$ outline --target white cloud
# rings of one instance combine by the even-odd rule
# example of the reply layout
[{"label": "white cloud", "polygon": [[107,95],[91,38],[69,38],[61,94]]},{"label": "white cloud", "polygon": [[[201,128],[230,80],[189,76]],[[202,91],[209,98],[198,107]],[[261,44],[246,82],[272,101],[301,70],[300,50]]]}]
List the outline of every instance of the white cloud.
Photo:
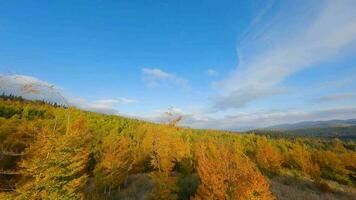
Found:
[{"label": "white cloud", "polygon": [[[173,107],[170,110],[172,115],[165,114],[166,110],[155,110],[152,115],[143,117],[135,117],[156,122],[164,122],[174,117],[182,116],[183,118],[179,125],[197,128],[208,128],[243,130],[264,127],[278,124],[312,120],[347,119],[356,117],[356,107],[348,106],[336,107],[325,109],[315,109],[311,110],[303,109],[275,110],[261,111],[249,113],[240,112],[235,114],[222,117],[208,117],[205,112],[200,110],[194,113],[187,112],[179,108]],[[48,101],[56,102],[57,101],[66,101],[70,105],[85,110],[107,114],[117,114],[124,115],[118,110],[121,105],[137,103],[137,100],[122,98],[115,99],[109,98],[89,101],[89,100],[78,98],[67,98],[67,100],[61,99],[63,95],[59,92],[58,88],[51,84],[33,77],[20,75],[0,75],[0,93],[4,92],[22,96],[31,99],[38,99],[42,98]],[[350,93],[341,93],[333,95],[324,96],[325,99],[332,100],[353,97],[354,95]],[[32,85],[30,87],[23,89],[25,85]],[[134,117],[132,116],[125,115],[129,117]]]},{"label": "white cloud", "polygon": [[138,103],[139,101],[134,99],[124,98],[119,98],[120,105],[121,104],[126,105]]},{"label": "white cloud", "polygon": [[[311,23],[304,21],[297,22],[298,32],[290,23],[288,27],[282,26],[268,30],[263,31],[257,30],[255,31],[264,33],[257,38],[253,37],[243,43],[251,43],[251,49],[241,48],[238,51],[242,58],[248,58],[240,61],[239,66],[231,73],[229,77],[215,84],[221,93],[220,96],[215,103],[215,107],[223,109],[234,108],[239,108],[247,105],[251,102],[278,94],[285,89],[280,86],[285,79],[298,71],[311,67],[318,62],[325,61],[332,58],[345,49],[353,47],[356,37],[356,2],[351,0],[341,0],[335,1],[329,0],[320,9],[316,15],[309,14]],[[279,15],[278,19],[283,19],[283,15]]]},{"label": "white cloud", "polygon": [[175,77],[173,74],[168,73],[156,68],[144,68],[143,67],[142,72],[145,74],[149,76],[153,77],[157,79],[171,79]]},{"label": "white cloud", "polygon": [[156,68],[143,68],[142,71],[143,77],[143,81],[145,81],[148,86],[151,87],[166,86],[170,86],[174,85],[179,86],[186,88],[188,87],[188,81],[174,74],[166,72]]},{"label": "white cloud", "polygon": [[208,69],[206,73],[210,76],[217,76],[218,74],[218,72],[213,69]]},{"label": "white cloud", "polygon": [[119,113],[118,109],[119,101],[114,99],[104,99],[93,101],[89,101],[85,99],[79,98],[71,98],[70,101],[72,106],[85,110],[95,112],[106,114],[117,114]]},{"label": "white cloud", "polygon": [[[181,126],[196,128],[230,130],[234,130],[243,131],[258,128],[262,128],[274,125],[288,123],[295,123],[303,121],[311,121],[339,119],[349,119],[356,118],[356,107],[352,106],[341,106],[337,107],[318,109],[300,109],[272,110],[262,110],[254,112],[241,112],[221,117],[209,116],[204,112],[189,113],[180,108],[172,107],[169,109],[162,109],[154,110],[151,115],[142,116],[137,118],[158,123],[163,123],[181,116],[182,118],[178,125]],[[171,112],[171,116],[166,114],[167,110]]]},{"label": "white cloud", "polygon": [[38,79],[34,77],[22,75],[0,75],[0,93],[4,93],[8,95],[12,94],[16,96],[21,96],[26,99],[37,100],[43,100],[49,102],[56,103],[64,105],[68,105],[68,103],[61,93],[60,89],[54,86],[54,85]]},{"label": "white cloud", "polygon": [[112,114],[119,115],[117,114],[123,115],[119,111],[120,106],[124,105],[126,106],[130,104],[134,104],[139,102],[138,101],[133,99],[123,98],[113,99],[109,98],[96,100],[89,100],[81,98],[68,98],[70,105],[84,110],[101,113],[106,114]]},{"label": "white cloud", "polygon": [[243,113],[243,112],[232,115],[226,116],[221,118],[205,117],[198,116],[192,115],[185,115],[181,124],[187,126],[198,128],[208,128],[228,130],[247,130],[257,128],[261,128],[274,125],[288,123],[292,123],[304,121],[317,120],[345,119],[356,118],[356,107],[335,107],[333,108],[323,109],[303,110],[299,109],[281,110],[275,110],[261,111],[250,113]]},{"label": "white cloud", "polygon": [[104,99],[95,101],[93,102],[99,105],[108,106],[110,106],[111,107],[116,105],[123,104],[123,105],[134,104],[138,102],[137,100],[125,98],[119,98],[117,99]]},{"label": "white cloud", "polygon": [[[153,110],[152,114],[145,116],[141,117],[142,119],[147,120],[152,122],[161,123],[167,122],[168,120],[176,118],[180,116],[184,116],[184,118],[187,114],[180,108],[174,107],[170,107],[172,108],[163,109],[159,109]],[[171,114],[167,114],[168,111]]]},{"label": "white cloud", "polygon": [[34,77],[22,75],[0,75],[0,93],[4,93],[8,95],[22,96],[23,98],[33,100],[43,100],[48,102],[55,103],[67,106],[74,106],[84,110],[92,111],[107,114],[119,114],[118,107],[121,105],[126,105],[133,104],[139,102],[136,100],[127,98],[109,99],[102,99],[94,101],[91,101],[80,98],[66,97],[60,89],[54,85],[38,79]]},{"label": "white cloud", "polygon": [[218,98],[215,101],[216,105],[215,103],[213,110],[216,111],[227,109],[231,107],[235,108],[239,108],[247,106],[251,101],[257,99],[264,98],[280,94],[285,94],[287,91],[287,89],[279,88],[266,88],[256,87],[250,86],[252,87],[238,89],[240,90],[233,91],[222,97]]},{"label": "white cloud", "polygon": [[327,95],[313,99],[314,102],[318,103],[331,102],[343,100],[350,99],[352,99],[356,97],[356,94],[354,93],[337,93],[339,94],[335,94]]}]

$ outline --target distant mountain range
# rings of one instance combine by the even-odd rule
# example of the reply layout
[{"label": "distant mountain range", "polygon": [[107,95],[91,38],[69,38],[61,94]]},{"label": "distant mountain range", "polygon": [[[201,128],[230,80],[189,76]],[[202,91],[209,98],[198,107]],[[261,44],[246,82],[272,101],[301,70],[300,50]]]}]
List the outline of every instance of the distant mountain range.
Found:
[{"label": "distant mountain range", "polygon": [[356,119],[348,119],[346,120],[337,120],[317,121],[305,121],[297,123],[289,124],[283,124],[271,126],[265,128],[263,129],[274,130],[278,130],[282,131],[291,130],[301,129],[318,128],[324,128],[339,127],[343,127],[356,126]]},{"label": "distant mountain range", "polygon": [[274,136],[308,136],[328,138],[352,139],[356,139],[356,119],[349,119],[345,120],[339,120],[317,121],[307,121],[291,124],[283,124],[271,126],[253,131],[258,134],[266,134]]}]

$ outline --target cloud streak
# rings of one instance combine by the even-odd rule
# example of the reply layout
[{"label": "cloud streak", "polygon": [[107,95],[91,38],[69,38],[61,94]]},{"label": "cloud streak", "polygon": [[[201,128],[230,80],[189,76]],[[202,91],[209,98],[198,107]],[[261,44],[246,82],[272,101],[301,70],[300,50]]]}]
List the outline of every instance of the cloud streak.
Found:
[{"label": "cloud streak", "polygon": [[60,104],[60,105],[77,107],[81,109],[106,114],[119,114],[118,106],[122,105],[128,105],[138,103],[138,101],[133,99],[125,98],[112,99],[88,100],[80,98],[67,97],[58,87],[45,81],[43,81],[31,76],[19,75],[0,75],[0,93],[3,93],[7,95],[11,94],[17,96],[21,96],[26,99],[33,100],[43,100],[47,102]]},{"label": "cloud streak", "polygon": [[352,99],[356,97],[356,94],[354,93],[337,93],[339,94],[335,94],[327,95],[313,99],[313,102],[317,103],[321,103],[332,102],[344,100]]},{"label": "cloud streak", "polygon": [[35,100],[41,100],[53,103],[55,103],[67,106],[70,104],[63,96],[60,89],[54,85],[44,81],[38,79],[34,77],[23,75],[0,75],[0,92],[9,95],[11,94],[17,96],[21,96],[26,99]]},{"label": "cloud streak", "polygon": [[[215,107],[220,109],[239,108],[244,107],[254,101],[270,97],[281,93],[286,88],[281,88],[281,83],[288,77],[297,72],[313,66],[315,64],[332,58],[336,56],[343,50],[347,48],[353,48],[356,37],[356,2],[351,0],[342,0],[338,1],[328,1],[320,7],[317,15],[310,15],[310,17],[314,17],[309,24],[305,21],[297,23],[299,27],[303,27],[302,31],[297,34],[293,34],[293,27],[277,27],[278,31],[274,28],[263,33],[255,42],[251,40],[246,42],[251,42],[252,49],[238,49],[243,58],[248,58],[241,61],[238,67],[225,79],[215,84],[221,93],[215,102]],[[284,29],[290,29],[290,31],[281,31]],[[276,32],[280,34],[273,34]]]},{"label": "cloud streak", "polygon": [[124,105],[134,104],[138,102],[137,100],[129,99],[125,98],[113,99],[102,99],[98,100],[90,101],[80,98],[71,98],[70,101],[71,105],[79,108],[84,110],[101,113],[106,114],[116,114],[114,115],[120,114],[119,110],[119,106]]},{"label": "cloud streak", "polygon": [[217,70],[212,69],[209,69],[206,71],[207,75],[212,76],[216,76],[220,74],[216,71]]},{"label": "cloud streak", "polygon": [[143,68],[142,71],[142,80],[146,83],[148,87],[155,87],[164,86],[164,87],[179,86],[184,88],[188,88],[188,81],[172,73],[166,72],[160,69],[156,68]]},{"label": "cloud streak", "polygon": [[241,131],[258,128],[261,128],[274,125],[288,123],[294,123],[303,121],[316,120],[346,119],[356,118],[356,107],[335,107],[333,108],[323,109],[303,110],[299,109],[281,110],[275,110],[261,111],[250,113],[238,113],[233,115],[229,115],[221,118],[205,117],[198,116],[185,114],[183,120],[181,124],[186,126],[198,128],[206,128],[228,130],[237,130]]}]

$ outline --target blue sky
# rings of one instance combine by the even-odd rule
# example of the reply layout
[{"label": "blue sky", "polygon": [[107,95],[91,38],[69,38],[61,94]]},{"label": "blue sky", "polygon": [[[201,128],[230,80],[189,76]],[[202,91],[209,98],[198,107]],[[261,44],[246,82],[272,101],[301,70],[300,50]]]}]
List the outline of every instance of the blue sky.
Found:
[{"label": "blue sky", "polygon": [[3,87],[17,84],[9,79],[19,76],[27,81],[53,85],[73,104],[84,109],[114,114],[130,115],[155,121],[162,120],[162,113],[170,107],[178,114],[185,116],[182,125],[203,128],[236,129],[240,130],[277,124],[311,120],[343,119],[356,117],[356,12],[356,2],[352,0],[328,1],[319,0],[309,1],[231,1],[91,1],[4,1],[0,3],[0,70]]}]

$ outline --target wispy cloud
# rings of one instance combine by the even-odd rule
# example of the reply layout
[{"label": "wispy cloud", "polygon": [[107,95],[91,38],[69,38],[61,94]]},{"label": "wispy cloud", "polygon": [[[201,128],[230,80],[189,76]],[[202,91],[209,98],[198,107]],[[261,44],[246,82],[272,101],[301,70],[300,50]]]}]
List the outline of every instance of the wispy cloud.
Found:
[{"label": "wispy cloud", "polygon": [[55,103],[67,106],[74,106],[79,108],[85,110],[107,114],[119,114],[118,106],[122,105],[126,105],[138,103],[138,101],[134,99],[125,98],[111,99],[110,98],[97,100],[88,100],[81,98],[73,97],[69,97],[65,95],[61,89],[53,84],[43,81],[31,76],[21,75],[0,75],[0,93],[4,93],[8,95],[13,94],[11,95],[21,96],[26,99],[35,100],[43,100],[48,102]]},{"label": "wispy cloud", "polygon": [[60,89],[54,85],[31,76],[21,75],[0,75],[0,92],[8,95],[13,94],[11,95],[21,96],[26,99],[37,100],[43,100],[49,102],[56,103],[64,105],[68,105],[68,102],[63,96]]},{"label": "wispy cloud", "polygon": [[327,95],[313,99],[312,101],[316,103],[332,102],[337,101],[351,99],[356,98],[356,94],[354,93],[340,93],[336,94],[333,94]]},{"label": "wispy cloud", "polygon": [[247,113],[242,112],[220,118],[208,117],[192,115],[185,114],[181,124],[187,126],[198,128],[207,128],[229,130],[247,130],[257,128],[261,128],[274,125],[286,123],[292,123],[304,121],[315,120],[347,119],[356,118],[356,107],[332,107],[334,108],[322,109],[303,110],[301,109],[277,110],[262,110],[257,112]]},{"label": "wispy cloud", "polygon": [[253,86],[249,86],[249,87],[238,89],[240,90],[233,91],[228,93],[224,96],[216,98],[214,107],[212,110],[216,111],[223,110],[230,108],[239,108],[247,106],[251,101],[269,97],[274,96],[280,94],[285,94],[288,90],[284,88],[268,88]]},{"label": "wispy cloud", "polygon": [[93,104],[95,104],[99,106],[106,107],[113,107],[119,105],[123,105],[134,104],[138,102],[137,100],[125,98],[119,98],[117,99],[104,99],[98,100],[93,102]]},{"label": "wispy cloud", "polygon": [[[259,39],[253,38],[245,43],[251,43],[251,49],[242,48],[238,50],[244,60],[240,60],[239,66],[227,78],[215,84],[221,92],[220,96],[215,103],[215,107],[220,109],[239,108],[245,106],[254,101],[270,97],[279,94],[287,89],[280,85],[286,78],[299,71],[313,66],[317,63],[328,60],[339,54],[343,50],[347,48],[352,48],[356,38],[356,2],[351,0],[340,0],[338,1],[327,1],[317,9],[317,14],[308,14],[309,21],[297,21],[298,29],[302,28],[297,35],[294,31],[293,25],[272,27],[270,30],[260,31],[264,34],[259,35]],[[288,18],[288,13],[280,13],[278,19],[283,19],[283,16]]]},{"label": "wispy cloud", "polygon": [[[142,119],[147,120],[153,122],[159,123],[163,123],[168,121],[172,119],[175,119],[180,116],[184,118],[187,118],[187,116],[191,116],[186,113],[180,108],[176,107],[169,107],[171,108],[163,109],[159,109],[153,110],[153,112],[149,115],[148,115],[141,117]],[[171,113],[168,116],[167,112]]]},{"label": "wispy cloud", "polygon": [[139,102],[136,100],[124,98],[114,99],[107,98],[109,99],[104,99],[94,100],[92,101],[80,98],[71,98],[69,100],[72,106],[74,106],[82,109],[85,110],[102,113],[105,114],[120,114],[119,109],[120,105],[124,105],[133,104]]},{"label": "wispy cloud", "polygon": [[173,86],[171,85],[180,86],[186,88],[188,87],[188,81],[172,73],[166,72],[160,69],[156,68],[143,68],[142,71],[142,78],[145,83],[146,81],[147,86],[151,87],[166,86]]},{"label": "wispy cloud", "polygon": [[219,74],[216,70],[212,69],[209,69],[206,71],[207,75],[212,76],[217,76]]}]

